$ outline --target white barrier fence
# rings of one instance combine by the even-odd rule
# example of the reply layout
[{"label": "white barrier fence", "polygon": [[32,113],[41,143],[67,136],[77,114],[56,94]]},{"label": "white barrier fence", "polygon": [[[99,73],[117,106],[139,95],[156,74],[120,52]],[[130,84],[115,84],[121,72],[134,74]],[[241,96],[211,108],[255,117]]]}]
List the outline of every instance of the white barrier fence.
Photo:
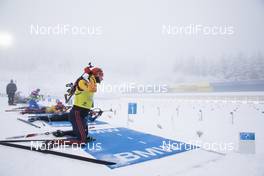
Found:
[{"label": "white barrier fence", "polygon": [[231,93],[226,92],[224,93],[196,93],[184,94],[186,93],[178,94],[142,94],[144,95],[137,94],[131,95],[127,95],[124,97],[131,98],[143,98],[141,97],[148,98],[159,98],[164,99],[173,98],[177,100],[186,101],[196,101],[215,102],[228,102],[247,103],[264,103],[264,92],[237,92]]}]

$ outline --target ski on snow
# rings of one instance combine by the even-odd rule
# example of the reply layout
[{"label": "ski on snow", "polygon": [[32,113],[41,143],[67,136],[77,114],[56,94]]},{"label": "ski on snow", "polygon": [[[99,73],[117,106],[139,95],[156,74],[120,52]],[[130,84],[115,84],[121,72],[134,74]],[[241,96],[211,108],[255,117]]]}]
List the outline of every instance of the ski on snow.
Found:
[{"label": "ski on snow", "polygon": [[39,141],[40,142],[44,142],[54,140],[52,139],[36,139],[30,140],[26,139],[23,139],[19,140],[0,140],[0,143],[8,143],[13,142],[17,143],[24,142],[35,142]]},{"label": "ski on snow", "polygon": [[[22,149],[24,150],[33,151],[45,154],[49,154],[66,158],[68,158],[83,161],[89,162],[97,164],[108,165],[115,165],[116,163],[114,162],[103,160],[96,159],[92,158],[84,157],[76,155],[69,154],[55,151],[51,150],[43,149],[39,149],[35,147],[30,146],[26,146],[17,144],[10,143],[8,142],[0,141],[0,145],[6,146],[14,148]],[[24,142],[29,141],[33,141],[31,140],[24,140]],[[13,142],[15,141],[11,141],[9,142]]]},{"label": "ski on snow", "polygon": [[24,135],[20,135],[16,136],[8,137],[5,139],[14,139],[25,138],[36,137],[34,136],[48,135],[52,134],[56,131],[52,132],[48,132],[40,133],[32,133]]},{"label": "ski on snow", "polygon": [[[15,139],[24,138],[28,138],[38,136],[47,135],[51,135],[51,134],[56,137],[61,137],[65,136],[71,132],[72,132],[71,130],[67,131],[58,130],[56,131],[51,131],[40,133],[31,133],[23,135],[19,135],[5,138],[8,139]],[[65,134],[65,135],[60,136],[56,136],[56,133]],[[95,128],[96,127],[92,126],[90,127],[88,128],[91,129]]]},{"label": "ski on snow", "polygon": [[37,128],[41,128],[41,127],[30,122],[26,120],[19,118],[16,119],[18,120],[25,123],[35,127]]}]

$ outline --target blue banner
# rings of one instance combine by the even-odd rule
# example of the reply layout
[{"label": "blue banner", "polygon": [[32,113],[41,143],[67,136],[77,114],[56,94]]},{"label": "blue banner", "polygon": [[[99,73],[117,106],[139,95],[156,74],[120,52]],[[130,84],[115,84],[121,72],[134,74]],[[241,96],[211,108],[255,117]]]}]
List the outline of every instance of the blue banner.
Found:
[{"label": "blue banner", "polygon": [[[68,121],[56,121],[52,122],[48,122],[48,124],[54,127],[70,127],[72,126],[70,122]],[[88,125],[104,125],[108,123],[101,121],[95,121],[93,122],[88,122]]]},{"label": "blue banner", "polygon": [[[198,148],[192,145],[177,141],[170,140],[165,138],[153,135],[140,132],[125,128],[109,128],[103,129],[93,130],[89,132],[89,135],[96,139],[95,144],[88,144],[84,150],[90,154],[97,159],[112,161],[118,164],[109,166],[112,169],[126,166],[150,160],[161,158],[167,156],[184,152]],[[97,147],[91,147],[92,145]]]},{"label": "blue banner", "polygon": [[249,132],[241,132],[240,135],[240,140],[255,140],[255,133]]}]

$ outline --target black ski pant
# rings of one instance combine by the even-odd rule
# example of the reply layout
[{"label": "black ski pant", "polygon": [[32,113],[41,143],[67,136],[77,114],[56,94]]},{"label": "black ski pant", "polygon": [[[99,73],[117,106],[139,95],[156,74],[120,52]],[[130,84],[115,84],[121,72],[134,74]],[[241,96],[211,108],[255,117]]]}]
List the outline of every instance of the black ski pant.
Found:
[{"label": "black ski pant", "polygon": [[74,135],[76,138],[76,140],[72,140],[73,143],[85,143],[87,142],[88,130],[88,126],[87,122],[85,118],[88,114],[90,110],[88,109],[83,108],[75,106],[73,106],[70,112],[69,119],[72,125]]}]

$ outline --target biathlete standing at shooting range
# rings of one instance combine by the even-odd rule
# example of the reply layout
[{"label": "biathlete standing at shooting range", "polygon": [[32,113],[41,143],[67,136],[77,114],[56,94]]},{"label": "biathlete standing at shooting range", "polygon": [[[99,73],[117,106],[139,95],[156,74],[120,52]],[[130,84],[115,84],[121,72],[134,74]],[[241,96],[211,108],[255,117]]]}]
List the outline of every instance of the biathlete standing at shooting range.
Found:
[{"label": "biathlete standing at shooting range", "polygon": [[103,73],[102,69],[96,67],[91,69],[90,67],[86,67],[84,70],[85,73],[75,82],[76,88],[74,95],[74,103],[72,109],[70,110],[69,119],[72,125],[73,130],[74,138],[69,139],[65,140],[54,141],[48,144],[51,144],[57,143],[58,144],[84,144],[92,140],[92,138],[88,136],[88,126],[87,122],[85,118],[89,113],[91,108],[93,108],[94,104],[93,99],[94,94],[97,90],[97,83],[101,83],[103,79]]},{"label": "biathlete standing at shooting range", "polygon": [[74,104],[70,112],[70,114],[69,118],[71,123],[72,123],[73,131],[75,135],[77,138],[76,140],[72,140],[71,142],[76,143],[86,143],[89,139],[88,137],[87,139],[88,133],[88,126],[86,121],[85,118],[88,114],[91,108],[93,108],[94,104],[93,99],[94,94],[97,90],[97,83],[101,83],[103,79],[103,73],[102,69],[96,67],[92,69],[88,67],[84,69],[85,73],[85,74],[77,80],[76,89],[74,96]]}]

